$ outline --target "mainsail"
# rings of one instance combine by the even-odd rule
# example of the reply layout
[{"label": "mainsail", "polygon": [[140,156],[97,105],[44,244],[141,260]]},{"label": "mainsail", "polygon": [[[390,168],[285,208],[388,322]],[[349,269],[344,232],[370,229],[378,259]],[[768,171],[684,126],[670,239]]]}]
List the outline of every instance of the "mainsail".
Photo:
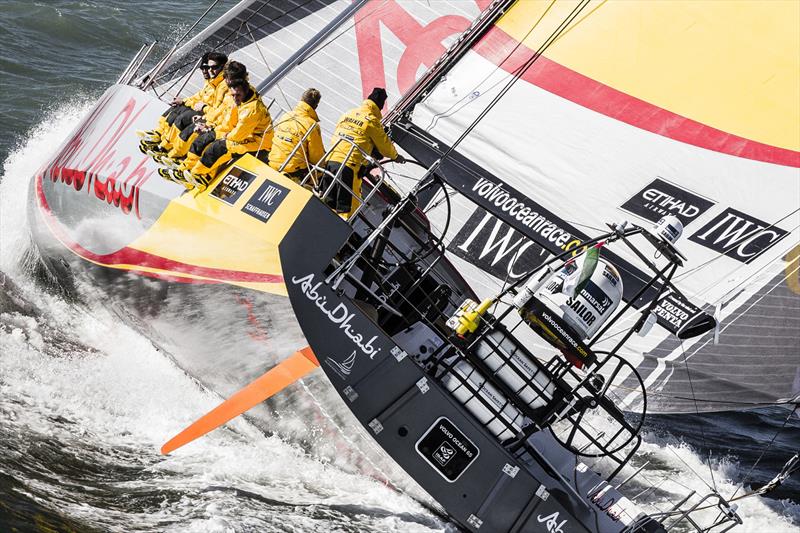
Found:
[{"label": "mainsail", "polygon": [[[666,327],[632,343],[631,361],[636,363],[649,389],[649,410],[667,412],[723,409],[795,401],[800,391],[800,291],[797,283],[800,216],[800,38],[800,6],[796,2],[738,3],[536,2],[517,2],[421,97],[399,112],[394,126],[404,148],[426,164],[439,164],[439,173],[456,190],[446,242],[469,279],[486,294],[515,279],[543,257],[578,245],[587,235],[598,234],[609,220],[627,219],[646,226],[666,215],[676,215],[686,227],[678,248],[688,257],[686,272],[678,277],[677,289],[719,320],[718,330],[683,342],[667,331],[687,313],[674,301],[659,312],[659,322]],[[629,280],[643,264],[635,256],[613,258]],[[444,226],[442,202],[430,214]],[[608,331],[610,342],[618,332]]]}]

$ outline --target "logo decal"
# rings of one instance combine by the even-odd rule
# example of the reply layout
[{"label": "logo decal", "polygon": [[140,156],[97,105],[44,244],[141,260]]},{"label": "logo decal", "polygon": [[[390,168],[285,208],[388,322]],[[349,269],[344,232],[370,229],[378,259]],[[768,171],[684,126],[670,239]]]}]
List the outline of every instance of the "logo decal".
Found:
[{"label": "logo decal", "polygon": [[101,124],[113,95],[104,98],[73,135],[50,166],[43,172],[43,177],[72,188],[79,192],[85,189],[88,195],[118,208],[126,215],[133,213],[137,218],[142,219],[139,208],[140,190],[154,172],[149,156],[142,156],[138,161],[125,153],[120,153],[125,146],[120,141],[133,127],[148,104],[139,105],[135,98],[129,98],[122,108],[101,133]]},{"label": "logo decal", "polygon": [[786,236],[788,232],[778,227],[731,208],[727,208],[724,212],[716,217],[690,237],[689,240],[741,262],[748,263],[756,258]]},{"label": "logo decal", "polygon": [[246,171],[238,167],[234,167],[215,188],[210,194],[230,205],[234,205],[255,179],[256,175]]},{"label": "logo decal", "polygon": [[[318,289],[322,285],[321,281],[314,284],[314,273],[301,277],[292,277],[291,282],[295,285],[300,285],[304,295],[333,323],[366,355],[373,359],[381,351],[380,347],[376,348],[373,344],[377,339],[377,335],[372,336],[368,341],[364,342],[364,335],[356,331],[350,323],[356,315],[345,304],[340,302],[330,311],[327,306],[327,296],[319,294]],[[347,374],[349,374],[352,367],[351,361]]]},{"label": "logo decal", "polygon": [[443,442],[433,456],[442,466],[446,465],[456,454],[456,450],[450,446],[447,442]]},{"label": "logo decal", "polygon": [[521,223],[521,225],[530,230],[541,239],[540,243],[547,243],[562,250],[569,250],[581,244],[581,239],[576,237],[561,224],[551,220],[546,213],[537,211],[539,207],[524,195],[501,183],[496,183],[484,177],[480,177],[472,186],[469,194],[475,195],[489,205],[491,209],[495,208],[507,216]]},{"label": "logo decal", "polygon": [[416,443],[416,449],[425,461],[449,482],[455,482],[480,454],[479,448],[471,441],[446,417],[440,417]]},{"label": "logo decal", "polygon": [[[389,0],[378,3],[369,3],[355,14],[355,31],[363,93],[365,97],[373,87],[389,87],[386,80],[394,74],[399,91],[403,93],[414,84],[421,67],[429,68],[442,55],[446,52],[446,42],[450,37],[460,34],[470,26],[470,19],[456,14],[444,14],[424,24],[416,19],[397,0]],[[484,10],[492,0],[475,0],[476,12]],[[392,73],[388,65],[396,62],[396,73]],[[381,38],[388,31],[392,36],[391,40]],[[440,6],[430,6],[435,10],[445,10]],[[398,58],[394,55],[399,47],[401,53]],[[388,46],[384,49],[384,41]]]},{"label": "logo decal", "polygon": [[537,521],[540,523],[545,523],[546,526],[549,533],[564,533],[563,527],[567,521],[566,519],[560,522],[558,521],[559,517],[559,512],[557,511],[549,515],[544,516],[540,515],[537,516]]},{"label": "logo decal", "polygon": [[550,254],[539,245],[493,215],[479,208],[474,211],[470,217],[448,245],[448,250],[500,279],[517,279],[547,259]]},{"label": "logo decal", "polygon": [[282,202],[288,195],[289,189],[275,183],[267,179],[258,189],[248,201],[242,209],[245,213],[266,223]]},{"label": "logo decal", "polygon": [[341,363],[329,357],[325,359],[325,362],[344,379],[347,375],[348,377],[352,371],[355,362],[356,356],[356,349],[345,360],[341,362]]},{"label": "logo decal", "polygon": [[658,222],[663,216],[672,215],[677,216],[685,226],[695,220],[716,203],[660,178],[657,178],[622,205],[621,209],[652,222]]}]

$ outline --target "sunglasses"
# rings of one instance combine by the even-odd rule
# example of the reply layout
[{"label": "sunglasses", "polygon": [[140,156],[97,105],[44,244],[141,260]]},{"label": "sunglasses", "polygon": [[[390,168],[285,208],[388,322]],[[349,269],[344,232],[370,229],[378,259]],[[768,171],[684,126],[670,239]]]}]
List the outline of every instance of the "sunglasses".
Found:
[{"label": "sunglasses", "polygon": [[202,70],[218,70],[223,67],[221,66],[223,65],[215,65],[203,64],[198,67]]}]

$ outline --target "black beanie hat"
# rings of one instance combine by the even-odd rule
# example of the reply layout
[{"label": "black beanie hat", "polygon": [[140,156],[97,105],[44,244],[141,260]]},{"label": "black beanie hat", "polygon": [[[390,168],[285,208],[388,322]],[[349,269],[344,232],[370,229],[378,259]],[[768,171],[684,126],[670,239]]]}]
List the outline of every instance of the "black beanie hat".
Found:
[{"label": "black beanie hat", "polygon": [[385,89],[380,87],[375,87],[367,98],[375,103],[380,108],[382,108],[386,101],[387,97],[387,93]]}]

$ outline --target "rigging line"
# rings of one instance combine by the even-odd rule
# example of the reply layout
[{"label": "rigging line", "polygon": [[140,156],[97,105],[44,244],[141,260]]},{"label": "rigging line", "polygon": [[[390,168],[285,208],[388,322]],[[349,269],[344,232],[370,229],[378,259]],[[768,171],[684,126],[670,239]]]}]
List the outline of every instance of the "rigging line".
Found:
[{"label": "rigging line", "polygon": [[[720,333],[722,333],[732,325],[741,317],[745,315],[748,311],[769,294],[784,281],[780,280],[771,288],[745,310],[735,317],[721,329]],[[692,354],[687,357],[684,350],[684,358],[687,360],[695,355],[711,341],[710,337],[700,346],[692,352]],[[800,265],[789,274],[791,275],[800,270]],[[681,347],[683,350],[683,343],[681,343]]]},{"label": "rigging line", "polygon": [[[316,49],[305,57],[299,64],[301,64],[315,55],[347,33],[357,25],[354,14],[353,18],[353,22],[346,26],[344,28],[341,32],[332,37],[329,41],[321,45]],[[378,16],[383,8],[384,7],[380,7],[375,9],[370,13],[362,17],[359,21],[364,21],[372,17]],[[388,5],[387,0],[383,0],[383,6]]]},{"label": "rigging line", "polygon": [[[151,73],[157,76],[159,74],[158,70],[164,69],[168,60],[179,50],[178,47],[181,42],[195,29],[211,10],[218,4],[220,0],[214,0],[212,3],[196,21],[184,33],[175,43],[165,57],[159,60],[159,62],[145,75],[150,75]],[[151,78],[148,84],[154,87],[156,78]],[[186,64],[193,64],[193,61]]]},{"label": "rigging line", "polygon": [[[428,124],[423,130],[428,131],[434,127],[438,122],[440,118],[445,118],[462,109],[463,105],[457,109],[454,108],[462,103],[465,105],[469,103],[466,99],[477,91],[480,86],[488,81],[494,73],[501,69],[501,65],[510,59],[515,52],[519,49],[547,14],[555,3],[556,0],[552,0],[536,22],[531,27],[522,39],[520,39],[503,60],[497,63],[493,70],[489,73],[479,82],[474,85],[472,89],[467,91],[467,94],[455,102],[447,109],[439,113],[434,114]],[[494,84],[488,88],[489,91],[501,84],[504,80],[499,80]]]},{"label": "rigging line", "polygon": [[769,290],[762,295],[746,309],[740,313],[733,319],[725,325],[725,327],[720,330],[721,334],[737,320],[751,309],[767,296],[776,288],[787,278],[793,275],[800,270],[800,262],[798,265],[793,271],[787,273],[787,275],[774,284]]},{"label": "rigging line", "polygon": [[[760,232],[770,229],[787,218],[800,211],[800,207],[788,213],[776,221],[772,222],[769,226],[761,228],[757,227],[752,231],[724,250],[705,262],[687,271],[676,277],[676,282],[681,280],[716,261],[740,245],[740,243],[756,235]],[[736,268],[741,268],[745,265],[742,265]]]},{"label": "rigging line", "polygon": [[[751,274],[747,276],[735,286],[728,290],[725,294],[721,296],[713,303],[717,304],[744,285],[751,281],[755,278],[760,275],[766,270],[772,267],[778,261],[771,261],[761,267]],[[724,278],[720,280],[700,291],[693,294],[693,296],[702,298],[703,295],[725,282]],[[732,274],[748,265],[743,263],[729,273]],[[800,224],[791,229],[788,233],[791,233],[800,228]],[[793,263],[798,258],[796,257],[786,262],[789,264]]]},{"label": "rigging line", "polygon": [[[687,373],[690,389],[694,403],[696,415],[700,416],[699,410],[693,386],[693,382],[690,371],[688,361],[686,357],[686,353],[683,347],[683,343],[681,340],[681,348],[683,355],[684,362]],[[703,447],[708,451],[707,462],[712,482],[714,486],[713,490],[717,494],[717,488],[710,459],[711,451],[707,445],[706,440],[704,425],[700,423],[701,436],[703,443]]]},{"label": "rigging line", "polygon": [[[245,19],[240,23],[239,27],[230,31],[227,36],[220,41],[213,49],[217,50],[221,47],[227,44],[232,35],[236,34],[237,37],[243,24],[249,21],[253,17],[260,12],[261,9],[270,2],[265,2],[262,6],[255,10]],[[181,64],[176,65],[171,70],[163,72],[159,79],[163,79],[169,75],[178,71],[193,63],[187,61]],[[190,58],[190,54],[186,53],[183,57]],[[199,43],[196,48],[202,45],[204,43]]]},{"label": "rigging line", "polygon": [[[750,402],[734,400],[717,400],[697,398],[693,400],[700,403],[704,403],[728,405],[733,405],[745,407],[773,407],[785,405],[795,405],[794,400],[789,400],[777,402]],[[653,396],[665,398],[689,401],[694,399],[686,396],[668,394],[652,390],[647,390],[648,397]],[[636,392],[640,389],[619,384],[613,384],[608,387],[616,391],[620,390],[626,393]]]},{"label": "rigging line", "polygon": [[756,467],[773,444],[779,435],[785,428],[792,416],[797,411],[800,406],[800,404],[795,404],[794,409],[788,414],[780,428],[778,428],[769,443],[762,451],[758,458],[751,467],[744,479],[739,485],[731,497],[731,501],[735,497],[739,490],[739,489],[743,487]]},{"label": "rigging line", "polygon": [[[262,10],[273,2],[267,1],[251,13],[248,17],[243,19],[236,28],[231,30],[219,43],[215,45],[213,49],[217,50],[225,46],[233,44],[235,40],[244,35],[243,29],[255,15],[260,15]],[[268,18],[266,22],[254,27],[256,31],[264,27],[277,21],[283,17],[303,8],[317,0],[306,0],[305,2],[298,4],[291,9],[281,12],[275,17],[270,19]],[[175,68],[178,69],[183,68],[190,63],[185,63]]]},{"label": "rigging line", "polygon": [[[315,49],[298,62],[296,66],[301,65],[311,58],[331,45],[341,37],[345,35],[357,25],[354,14],[352,18],[353,20],[349,25],[345,26],[341,32],[329,38],[323,43],[319,44]],[[359,22],[365,21],[372,17],[376,17],[382,13],[382,7],[374,10],[370,13],[360,18]],[[358,92],[359,89],[356,84],[351,84]],[[388,5],[388,0],[384,0],[383,3],[384,6]],[[360,13],[360,9],[356,12]]]},{"label": "rigging line", "polygon": [[[249,31],[250,35],[263,62],[267,69],[270,73],[274,70],[269,66],[269,63],[264,55],[262,50],[252,31]],[[291,104],[289,103],[288,98],[281,87],[279,82],[274,83],[278,88],[278,89],[286,104],[287,108],[291,109]],[[249,23],[247,26],[249,30]]]},{"label": "rigging line", "polygon": [[[720,330],[720,335],[740,318],[746,314],[751,308],[758,304],[761,300],[767,296],[778,286],[783,282],[783,279],[775,283],[771,289],[765,293],[745,310],[736,316]],[[713,336],[708,338],[705,342],[693,351],[692,354],[687,357],[684,351],[684,356],[687,360],[695,355],[709,343],[713,338]],[[792,275],[800,269],[800,263],[797,268],[788,275]],[[681,342],[681,347],[684,345]]]},{"label": "rigging line", "polygon": [[535,53],[519,67],[515,70],[513,78],[503,87],[499,93],[465,130],[461,135],[447,150],[440,159],[442,161],[449,157],[459,144],[471,133],[481,120],[485,117],[513,86],[544,52],[572,22],[589,3],[590,0],[581,0],[580,2],[550,35]]},{"label": "rigging line", "polygon": [[[670,450],[695,476],[710,490],[716,493],[716,490],[701,476],[682,458],[677,453],[671,444],[665,447]],[[670,481],[678,484],[683,486],[688,489],[690,489],[677,480],[674,479]]]},{"label": "rigging line", "polygon": [[[522,39],[521,38],[504,59],[496,64],[494,69],[483,78],[480,82],[473,86],[473,90],[468,90],[467,94],[455,102],[446,110],[439,113],[433,114],[427,126],[421,129],[429,131],[436,126],[441,118],[447,118],[460,111],[470,103],[469,97],[476,93],[481,85],[489,80],[494,73],[500,70],[500,66],[508,60],[524,43],[547,14],[556,1],[552,0],[546,9]],[[574,28],[590,16],[606,3],[606,0],[602,0],[599,4],[581,18],[578,22],[567,28],[552,41],[554,42],[565,35]],[[487,91],[491,91],[503,82],[502,78],[487,88]]]}]

